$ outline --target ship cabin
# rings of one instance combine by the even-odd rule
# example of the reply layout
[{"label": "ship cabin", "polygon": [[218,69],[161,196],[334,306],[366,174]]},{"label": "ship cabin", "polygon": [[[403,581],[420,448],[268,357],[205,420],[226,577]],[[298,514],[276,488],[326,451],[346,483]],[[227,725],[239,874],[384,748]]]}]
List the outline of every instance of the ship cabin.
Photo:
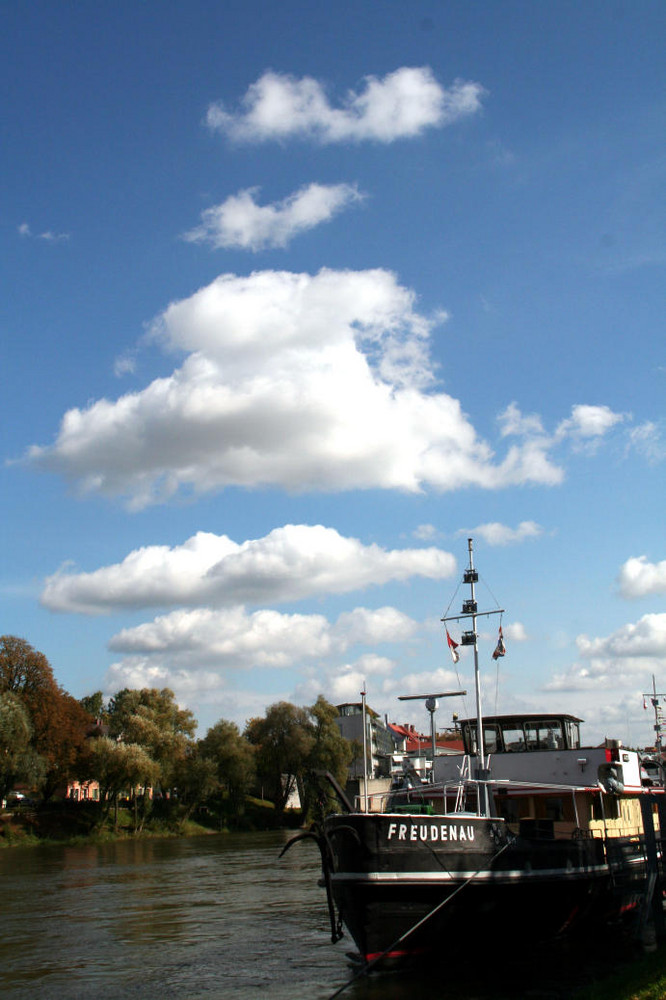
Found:
[{"label": "ship cabin", "polygon": [[[555,750],[580,750],[580,724],[583,720],[571,715],[531,714],[514,715],[488,716],[483,719],[483,733],[484,749],[486,754]],[[460,720],[465,754],[477,754],[477,719]]]},{"label": "ship cabin", "polygon": [[[622,747],[621,741],[609,740],[597,747],[583,746],[580,736],[581,719],[573,715],[544,713],[532,714],[515,713],[510,715],[488,716],[483,719],[483,746],[492,792],[491,812],[504,818],[516,833],[532,828],[545,831],[547,837],[580,835],[583,830],[587,836],[638,835],[642,828],[640,799],[646,790],[642,782],[639,754]],[[465,786],[465,808],[474,811],[477,807],[475,784],[464,780],[474,774],[474,759],[478,754],[478,725],[476,717],[458,721],[465,751],[459,756],[436,756],[432,806],[438,811],[459,808],[460,796],[457,790],[462,777]],[[438,787],[444,789],[441,805],[435,799]],[[663,788],[652,789],[663,794]]]}]

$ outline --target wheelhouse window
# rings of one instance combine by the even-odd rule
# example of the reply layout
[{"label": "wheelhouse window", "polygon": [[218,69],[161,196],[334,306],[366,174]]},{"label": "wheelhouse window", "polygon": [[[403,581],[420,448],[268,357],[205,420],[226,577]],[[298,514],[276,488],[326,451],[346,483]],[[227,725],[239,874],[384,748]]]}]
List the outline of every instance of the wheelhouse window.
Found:
[{"label": "wheelhouse window", "polygon": [[525,730],[527,745],[529,750],[556,749],[564,749],[564,739],[561,720],[555,719],[547,719],[526,723]]},{"label": "wheelhouse window", "polygon": [[502,732],[505,748],[507,752],[520,752],[525,751],[526,747],[525,734],[523,726],[519,724],[509,724],[502,727]]},{"label": "wheelhouse window", "polygon": [[566,720],[567,738],[567,744],[570,749],[580,749],[580,730],[579,723],[572,720]]},{"label": "wheelhouse window", "polygon": [[[487,753],[516,752],[550,750],[580,749],[580,740],[579,721],[572,717],[563,716],[555,717],[531,715],[517,716],[493,716],[483,720],[484,747]],[[477,729],[476,720],[463,720],[461,726],[466,753],[476,753],[478,749]]]},{"label": "wheelhouse window", "polygon": [[[484,744],[484,749],[486,753],[491,754],[501,752],[503,748],[499,725],[493,723],[485,724],[483,726]],[[472,752],[476,752],[478,748],[477,743],[477,725],[465,726],[465,745],[472,747]]]},{"label": "wheelhouse window", "polygon": [[498,725],[492,724],[483,726],[485,751],[490,754],[499,752],[503,749]]}]

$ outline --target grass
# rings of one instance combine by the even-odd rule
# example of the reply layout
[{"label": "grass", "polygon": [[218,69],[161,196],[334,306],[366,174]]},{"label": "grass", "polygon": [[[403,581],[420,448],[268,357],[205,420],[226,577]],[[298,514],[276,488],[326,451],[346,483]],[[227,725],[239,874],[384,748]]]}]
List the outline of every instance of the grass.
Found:
[{"label": "grass", "polygon": [[664,1000],[666,996],[666,943],[662,943],[654,952],[641,956],[622,968],[610,970],[607,976],[575,993],[574,1000]]}]

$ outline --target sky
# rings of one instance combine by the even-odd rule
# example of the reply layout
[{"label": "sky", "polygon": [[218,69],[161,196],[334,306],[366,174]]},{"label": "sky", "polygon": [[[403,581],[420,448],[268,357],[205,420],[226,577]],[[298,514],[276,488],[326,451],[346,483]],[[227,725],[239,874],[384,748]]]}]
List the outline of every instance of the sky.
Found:
[{"label": "sky", "polygon": [[[478,623],[484,712],[565,711],[583,719],[586,742],[612,737],[641,747],[654,741],[648,691],[666,692],[665,408],[666,168],[666,8],[661,1],[338,0],[334,4],[242,2],[44,2],[0,5],[1,163],[2,508],[1,633],[21,636],[47,656],[59,683],[76,697],[130,687],[169,687],[198,720],[201,735],[221,717],[243,725],[276,701],[354,703],[366,689],[368,703],[389,720],[430,730],[424,706],[398,696],[467,689],[469,696],[440,702],[438,726],[474,713],[472,650],[452,662],[441,618],[461,610],[468,537],[473,537],[479,609],[503,611]],[[507,655],[491,659],[501,623]],[[458,642],[463,622],[448,626]]]}]

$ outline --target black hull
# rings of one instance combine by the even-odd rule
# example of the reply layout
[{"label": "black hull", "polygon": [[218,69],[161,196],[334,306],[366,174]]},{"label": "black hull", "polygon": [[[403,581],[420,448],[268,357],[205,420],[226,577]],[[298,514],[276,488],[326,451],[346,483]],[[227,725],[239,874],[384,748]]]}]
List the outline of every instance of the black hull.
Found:
[{"label": "black hull", "polygon": [[327,818],[324,829],[332,897],[341,919],[365,961],[429,954],[445,954],[449,940],[456,954],[468,944],[473,952],[480,942],[501,948],[504,942],[527,944],[554,938],[582,925],[599,925],[636,907],[645,874],[642,854],[628,860],[621,880],[614,877],[605,861],[603,842],[591,839],[533,840],[511,836],[502,821],[475,817],[426,817],[354,814]]}]

